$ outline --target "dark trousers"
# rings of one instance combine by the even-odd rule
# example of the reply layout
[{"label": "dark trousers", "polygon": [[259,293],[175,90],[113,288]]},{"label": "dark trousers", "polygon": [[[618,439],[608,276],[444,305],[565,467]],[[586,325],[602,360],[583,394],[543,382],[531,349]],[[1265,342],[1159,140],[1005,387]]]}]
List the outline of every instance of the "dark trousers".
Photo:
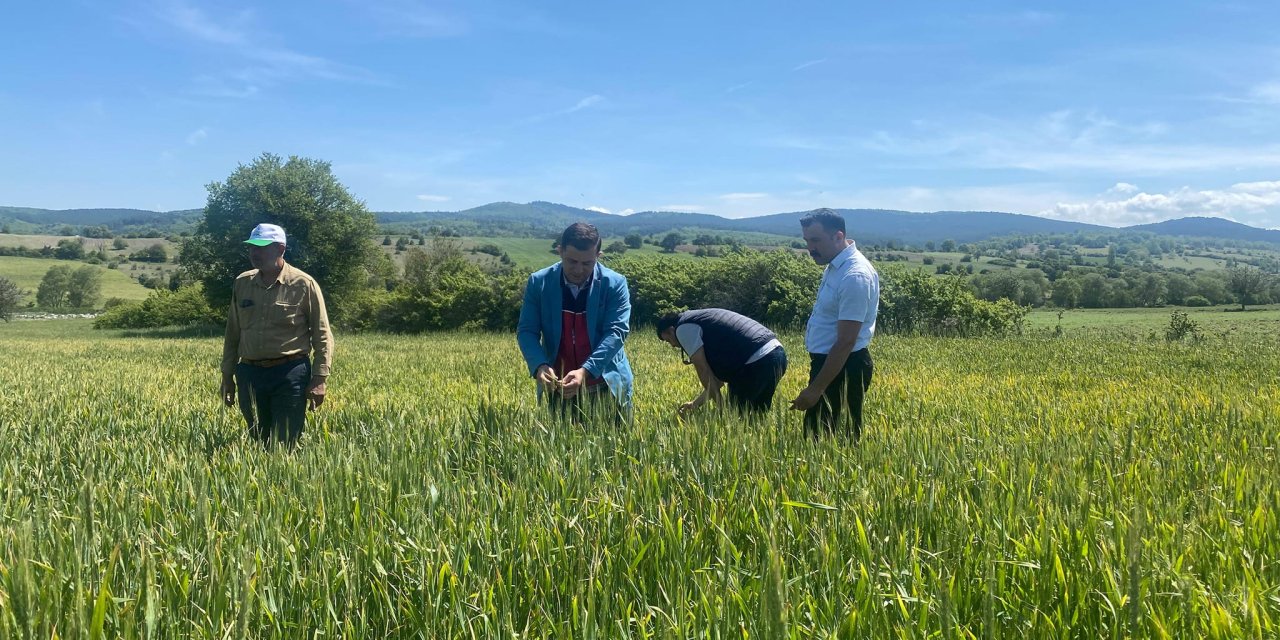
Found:
[{"label": "dark trousers", "polygon": [[595,423],[622,426],[626,421],[620,405],[605,383],[584,388],[572,398],[566,400],[561,394],[554,392],[543,393],[552,414],[562,419],[566,419],[578,424],[590,424]]},{"label": "dark trousers", "polygon": [[[806,411],[804,421],[806,434],[816,437],[825,434],[851,435],[857,441],[861,433],[864,394],[870,387],[874,370],[873,362],[868,350],[864,348],[850,354],[842,370],[826,389],[821,400],[813,407]],[[827,354],[810,354],[809,382],[815,379],[826,361]]]},{"label": "dark trousers", "polygon": [[286,444],[294,444],[302,434],[306,411],[305,393],[311,377],[311,363],[307,357],[272,367],[259,367],[242,363],[237,365],[236,372],[239,406],[242,414],[248,424],[250,435],[265,444],[270,442],[273,438]]},{"label": "dark trousers", "polygon": [[766,412],[771,408],[774,394],[787,368],[787,358],[783,348],[779,347],[755,362],[745,365],[725,381],[728,388],[727,394],[731,405],[743,412]]}]

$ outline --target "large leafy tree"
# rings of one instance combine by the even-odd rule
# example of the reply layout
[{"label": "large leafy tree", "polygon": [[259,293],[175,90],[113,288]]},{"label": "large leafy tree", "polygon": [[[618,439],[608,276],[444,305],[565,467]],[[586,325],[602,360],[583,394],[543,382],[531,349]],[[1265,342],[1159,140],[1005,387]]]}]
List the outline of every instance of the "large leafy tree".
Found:
[{"label": "large leafy tree", "polygon": [[320,283],[332,316],[340,323],[345,303],[355,291],[365,287],[379,256],[373,238],[377,227],[372,213],[333,176],[329,162],[291,156],[286,160],[272,154],[263,154],[248,165],[240,165],[225,181],[210,184],[203,218],[193,236],[182,246],[179,262],[188,273],[203,284],[206,297],[214,309],[227,309],[235,276],[250,268],[244,241],[259,222],[283,226],[288,238],[286,261],[313,276]]},{"label": "large leafy tree", "polygon": [[1245,309],[1247,304],[1258,304],[1265,295],[1268,283],[1266,274],[1257,268],[1245,265],[1235,265],[1228,268],[1228,288],[1235,296],[1237,301],[1241,306],[1241,310]]}]

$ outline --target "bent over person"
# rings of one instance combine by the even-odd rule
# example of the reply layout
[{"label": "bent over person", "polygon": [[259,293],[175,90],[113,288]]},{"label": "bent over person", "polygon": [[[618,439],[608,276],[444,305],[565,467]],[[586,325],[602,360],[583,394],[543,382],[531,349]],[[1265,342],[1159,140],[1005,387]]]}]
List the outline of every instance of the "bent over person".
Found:
[{"label": "bent over person", "polygon": [[880,290],[878,274],[870,262],[846,236],[845,219],[833,210],[824,208],[813,211],[801,219],[802,232],[808,251],[817,264],[825,266],[812,312],[806,327],[805,343],[810,356],[809,385],[792,401],[792,409],[805,411],[804,422],[806,432],[816,437],[824,433],[851,435],[855,442],[861,435],[864,396],[871,384],[873,368],[869,347],[875,328]]},{"label": "bent over person", "polygon": [[703,387],[702,393],[693,400],[682,405],[679,412],[684,413],[698,409],[709,399],[719,402],[720,388],[727,383],[729,402],[740,411],[763,412],[771,409],[774,393],[788,365],[785,352],[775,333],[749,317],[725,309],[709,308],[664,315],[658,321],[656,327],[659,339],[683,351],[689,363],[693,364]]},{"label": "bent over person", "polygon": [[530,374],[537,380],[539,397],[546,397],[552,409],[558,413],[580,415],[585,410],[607,412],[620,422],[631,414],[632,371],[623,348],[629,329],[631,305],[626,278],[598,263],[602,241],[594,226],[579,221],[562,232],[558,247],[560,262],[532,274],[527,281],[518,324],[517,341]]},{"label": "bent over person", "polygon": [[[247,241],[252,269],[241,274],[235,280],[224,340],[221,393],[225,404],[230,408],[237,399],[252,436],[265,444],[277,440],[289,446],[294,445],[302,434],[307,407],[317,408],[324,402],[333,349],[333,341],[321,288],[311,276],[285,262],[286,238],[283,228],[270,224],[258,224]],[[314,367],[310,357],[314,352]]]}]

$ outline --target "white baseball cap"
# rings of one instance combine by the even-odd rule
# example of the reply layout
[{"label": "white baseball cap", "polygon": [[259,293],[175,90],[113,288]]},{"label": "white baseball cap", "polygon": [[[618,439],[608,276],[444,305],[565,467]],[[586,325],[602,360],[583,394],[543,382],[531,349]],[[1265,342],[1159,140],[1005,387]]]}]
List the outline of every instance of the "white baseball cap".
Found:
[{"label": "white baseball cap", "polygon": [[265,224],[258,224],[253,230],[249,238],[245,243],[263,247],[276,243],[286,246],[286,235],[284,230],[279,225]]}]

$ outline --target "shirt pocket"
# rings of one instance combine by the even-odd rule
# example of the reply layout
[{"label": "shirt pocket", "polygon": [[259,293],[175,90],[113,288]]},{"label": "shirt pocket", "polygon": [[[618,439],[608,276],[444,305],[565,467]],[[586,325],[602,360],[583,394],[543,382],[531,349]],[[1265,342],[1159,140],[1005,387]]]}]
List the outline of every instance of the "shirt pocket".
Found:
[{"label": "shirt pocket", "polygon": [[286,326],[296,326],[302,324],[303,316],[303,308],[301,302],[282,300],[274,302],[271,306],[271,317],[274,324]]}]

